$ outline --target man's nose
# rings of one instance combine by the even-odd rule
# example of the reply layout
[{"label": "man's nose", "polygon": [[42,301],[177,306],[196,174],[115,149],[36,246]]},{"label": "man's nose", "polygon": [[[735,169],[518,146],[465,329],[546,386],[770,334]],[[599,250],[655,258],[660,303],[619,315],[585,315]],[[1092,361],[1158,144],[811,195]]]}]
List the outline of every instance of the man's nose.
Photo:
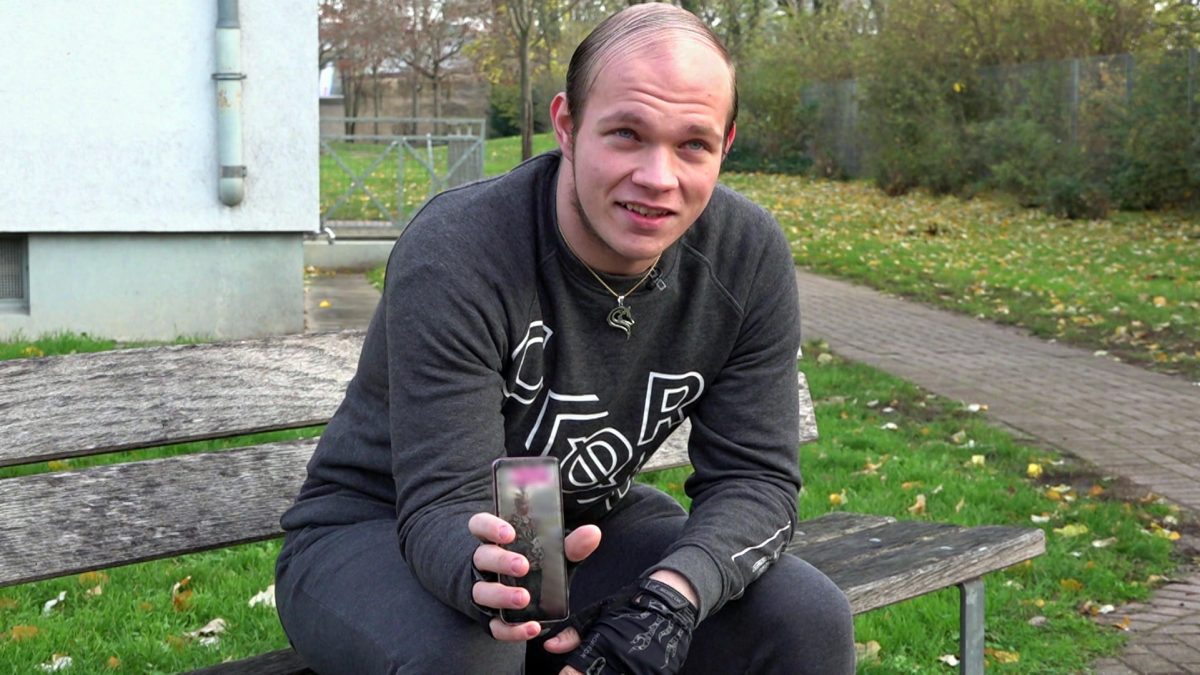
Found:
[{"label": "man's nose", "polygon": [[678,179],[676,170],[675,157],[672,149],[658,146],[653,146],[647,149],[632,177],[635,184],[657,191],[666,191],[678,187]]}]

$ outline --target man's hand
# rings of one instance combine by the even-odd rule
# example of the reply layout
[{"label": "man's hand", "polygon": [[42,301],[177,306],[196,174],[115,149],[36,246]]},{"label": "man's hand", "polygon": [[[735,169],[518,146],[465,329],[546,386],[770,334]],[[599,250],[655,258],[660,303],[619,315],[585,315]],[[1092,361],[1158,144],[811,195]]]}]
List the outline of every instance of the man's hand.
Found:
[{"label": "man's hand", "polygon": [[[517,535],[510,524],[491,513],[476,513],[468,522],[469,532],[482,542],[473,553],[473,565],[481,572],[520,577],[528,573],[530,565],[524,556],[504,549],[500,545],[512,543]],[[530,598],[527,590],[502,584],[497,581],[478,581],[473,585],[472,598],[477,605],[494,609],[520,609],[528,605]],[[567,560],[572,563],[578,563],[592,554],[599,545],[601,534],[599,528],[593,525],[585,525],[573,531],[565,538],[564,547]],[[510,625],[494,617],[489,624],[493,637],[503,641],[526,641],[540,635],[541,625],[533,621]]]},{"label": "man's hand", "polygon": [[546,649],[554,653],[572,652],[568,655],[568,665],[561,670],[559,675],[620,675],[645,675],[677,672],[684,663],[696,621],[694,590],[687,581],[670,571],[668,578],[681,580],[687,591],[687,595],[655,577],[663,575],[656,573],[585,611],[576,620],[585,634],[582,641],[574,627],[570,627],[546,642]]}]

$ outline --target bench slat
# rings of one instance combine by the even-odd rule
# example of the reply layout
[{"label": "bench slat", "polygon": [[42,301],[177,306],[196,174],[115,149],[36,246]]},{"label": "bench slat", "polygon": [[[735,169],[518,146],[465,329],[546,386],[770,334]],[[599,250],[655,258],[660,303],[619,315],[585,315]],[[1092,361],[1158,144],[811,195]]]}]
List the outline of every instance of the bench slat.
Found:
[{"label": "bench slat", "polygon": [[[0,480],[0,586],[269,538],[279,534],[278,518],[292,502],[304,478],[307,463],[316,444],[316,438],[259,445],[221,452],[203,453]],[[674,432],[642,470],[649,471],[687,465],[687,434],[690,428],[686,423]]]},{"label": "bench slat", "polygon": [[0,362],[0,466],[17,464],[319,424],[326,422],[338,406],[355,369],[363,337],[361,330],[312,336],[293,336],[236,342],[136,349]]},{"label": "bench slat", "polygon": [[204,453],[0,480],[0,587],[90,570],[265,539],[279,534],[278,518],[292,503],[305,475],[303,468],[316,444],[308,439],[261,445],[234,451]]},{"label": "bench slat", "polygon": [[936,589],[952,586],[1040,555],[1045,551],[1044,532],[1039,529],[994,526],[966,527],[923,521],[898,521],[814,544],[798,540],[789,550],[824,572],[845,592],[856,614],[922,595]]},{"label": "bench slat", "polygon": [[[354,373],[364,335],[361,330],[318,335],[281,337],[225,343],[147,348],[43,358],[0,361],[0,467],[116,451],[322,424],[334,414]],[[798,372],[802,443],[817,439],[815,414],[804,375]],[[665,449],[676,465],[686,464],[686,445],[675,444]]]}]

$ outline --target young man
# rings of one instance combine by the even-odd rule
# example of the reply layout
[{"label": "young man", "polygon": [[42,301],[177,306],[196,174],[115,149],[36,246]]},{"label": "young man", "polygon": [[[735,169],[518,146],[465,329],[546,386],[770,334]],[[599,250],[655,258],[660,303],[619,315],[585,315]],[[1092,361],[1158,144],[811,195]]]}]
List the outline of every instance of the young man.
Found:
[{"label": "young man", "polygon": [[[529,160],[505,176],[444,193],[423,209],[393,250],[382,302],[369,328],[357,373],[315,453],[299,498],[281,521],[288,534],[276,569],[280,620],[297,650],[318,672],[611,673],[842,673],[854,670],[851,616],[844,595],[813,567],[783,552],[793,532],[799,484],[795,360],[800,338],[798,304],[788,245],[771,217],[716,181],[735,134],[736,90],[730,57],[713,33],[693,15],[663,3],[633,6],[606,20],[582,43],[569,64],[567,91],[555,97],[550,112],[561,151]],[[567,523],[566,558],[577,564],[570,586],[572,620],[567,627],[501,622],[496,610],[526,606],[528,592],[498,583],[497,575],[523,576],[530,561],[501,545],[514,541],[513,527],[491,514],[490,464],[504,454],[558,457]],[[692,420],[690,515],[664,494],[633,482],[639,467],[685,417]]]}]

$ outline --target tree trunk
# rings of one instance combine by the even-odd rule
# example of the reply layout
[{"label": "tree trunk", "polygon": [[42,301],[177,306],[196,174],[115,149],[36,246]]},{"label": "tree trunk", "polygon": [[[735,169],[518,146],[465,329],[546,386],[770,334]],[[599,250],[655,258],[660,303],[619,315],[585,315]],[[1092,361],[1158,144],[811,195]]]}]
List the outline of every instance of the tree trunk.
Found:
[{"label": "tree trunk", "polygon": [[529,29],[519,36],[520,66],[519,70],[522,106],[521,123],[521,131],[522,137],[521,144],[522,160],[527,160],[532,156],[533,108],[530,68]]}]

